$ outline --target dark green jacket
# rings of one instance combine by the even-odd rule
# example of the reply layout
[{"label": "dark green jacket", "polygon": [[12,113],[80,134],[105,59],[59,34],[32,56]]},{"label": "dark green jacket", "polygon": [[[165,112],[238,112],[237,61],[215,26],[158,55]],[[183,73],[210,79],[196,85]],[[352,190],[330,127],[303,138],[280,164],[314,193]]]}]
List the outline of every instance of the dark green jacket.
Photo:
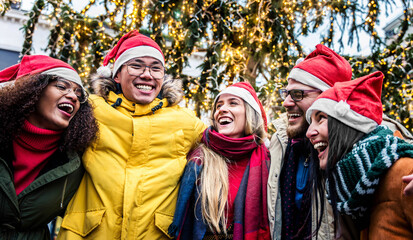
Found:
[{"label": "dark green jacket", "polygon": [[39,176],[25,189],[17,196],[14,186],[13,179],[13,173],[11,159],[4,156],[0,157],[0,240],[7,239],[15,239],[19,240],[28,239],[32,240],[39,239],[50,239],[50,233],[48,229],[47,224],[57,216],[63,214],[68,203],[75,193],[83,176],[84,170],[81,161],[81,156],[74,152],[64,153],[57,151],[50,158],[44,169],[40,172]]}]

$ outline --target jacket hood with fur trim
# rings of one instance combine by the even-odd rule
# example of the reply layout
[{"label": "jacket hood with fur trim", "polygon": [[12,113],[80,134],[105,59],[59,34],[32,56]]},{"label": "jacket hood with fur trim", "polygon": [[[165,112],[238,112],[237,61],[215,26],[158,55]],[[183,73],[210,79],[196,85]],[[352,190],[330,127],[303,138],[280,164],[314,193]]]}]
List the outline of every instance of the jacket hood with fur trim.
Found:
[{"label": "jacket hood with fur trim", "polygon": [[[167,75],[164,81],[161,89],[162,97],[167,99],[168,103],[168,106],[173,106],[178,104],[183,98],[184,94],[182,88],[182,81],[178,79],[173,79]],[[110,78],[103,77],[99,74],[95,74],[91,76],[90,85],[96,95],[100,96],[107,100],[110,91],[116,92],[116,83]]]}]

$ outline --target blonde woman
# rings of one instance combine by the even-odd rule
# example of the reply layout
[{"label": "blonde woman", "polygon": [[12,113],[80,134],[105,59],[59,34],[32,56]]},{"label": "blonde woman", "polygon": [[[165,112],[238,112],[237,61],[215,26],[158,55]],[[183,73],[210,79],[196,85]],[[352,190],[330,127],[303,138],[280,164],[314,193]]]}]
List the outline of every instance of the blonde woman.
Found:
[{"label": "blonde woman", "polygon": [[182,178],[174,220],[169,229],[169,234],[179,239],[270,239],[266,202],[266,185],[268,177],[269,161],[269,153],[264,144],[266,129],[266,116],[254,90],[249,83],[244,82],[233,85],[223,90],[215,100],[212,113],[212,126],[205,130],[200,146],[187,156],[189,160]]}]

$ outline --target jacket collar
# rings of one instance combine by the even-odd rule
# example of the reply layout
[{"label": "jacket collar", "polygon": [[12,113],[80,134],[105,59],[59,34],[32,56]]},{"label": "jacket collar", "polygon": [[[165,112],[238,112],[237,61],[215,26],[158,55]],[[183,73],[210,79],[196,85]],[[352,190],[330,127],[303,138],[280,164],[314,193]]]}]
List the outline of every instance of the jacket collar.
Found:
[{"label": "jacket collar", "polygon": [[155,98],[151,103],[143,105],[141,104],[137,104],[127,99],[126,98],[123,94],[115,94],[112,90],[109,94],[107,102],[111,105],[115,104],[118,99],[121,99],[120,105],[116,107],[118,108],[122,108],[130,113],[131,115],[136,116],[151,114],[153,114],[162,107],[163,108],[168,106],[168,102],[165,98],[163,99]]},{"label": "jacket collar", "polygon": [[281,114],[280,114],[279,118],[276,119],[271,122],[276,130],[276,133],[282,141],[286,143],[288,140],[287,132],[288,122],[287,113],[283,113]]},{"label": "jacket collar", "polygon": [[62,165],[50,170],[46,173],[40,176],[30,185],[21,192],[18,196],[19,199],[23,198],[27,194],[41,187],[50,182],[54,181],[59,178],[67,176],[77,170],[81,165],[81,156],[77,153],[73,151],[67,151],[65,152],[56,152],[57,155],[51,155],[54,157],[67,157],[69,161]]}]

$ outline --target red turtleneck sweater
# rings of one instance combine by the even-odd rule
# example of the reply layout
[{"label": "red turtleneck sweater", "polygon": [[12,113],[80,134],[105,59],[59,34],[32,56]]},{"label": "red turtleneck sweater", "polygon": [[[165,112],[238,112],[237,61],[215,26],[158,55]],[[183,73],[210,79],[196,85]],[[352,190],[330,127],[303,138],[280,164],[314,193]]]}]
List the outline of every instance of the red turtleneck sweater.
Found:
[{"label": "red turtleneck sweater", "polygon": [[250,158],[249,157],[244,159],[239,159],[235,162],[227,163],[228,169],[229,190],[228,199],[228,224],[232,224],[233,223],[234,211],[234,201],[239,189],[242,178],[244,174],[246,168],[249,162]]},{"label": "red turtleneck sweater", "polygon": [[38,128],[30,123],[26,120],[23,127],[21,134],[15,138],[13,142],[14,160],[13,159],[14,175],[14,182],[17,195],[21,193],[24,189],[32,183],[47,163],[47,159],[58,149],[58,143],[61,137],[62,131],[56,131]]}]

